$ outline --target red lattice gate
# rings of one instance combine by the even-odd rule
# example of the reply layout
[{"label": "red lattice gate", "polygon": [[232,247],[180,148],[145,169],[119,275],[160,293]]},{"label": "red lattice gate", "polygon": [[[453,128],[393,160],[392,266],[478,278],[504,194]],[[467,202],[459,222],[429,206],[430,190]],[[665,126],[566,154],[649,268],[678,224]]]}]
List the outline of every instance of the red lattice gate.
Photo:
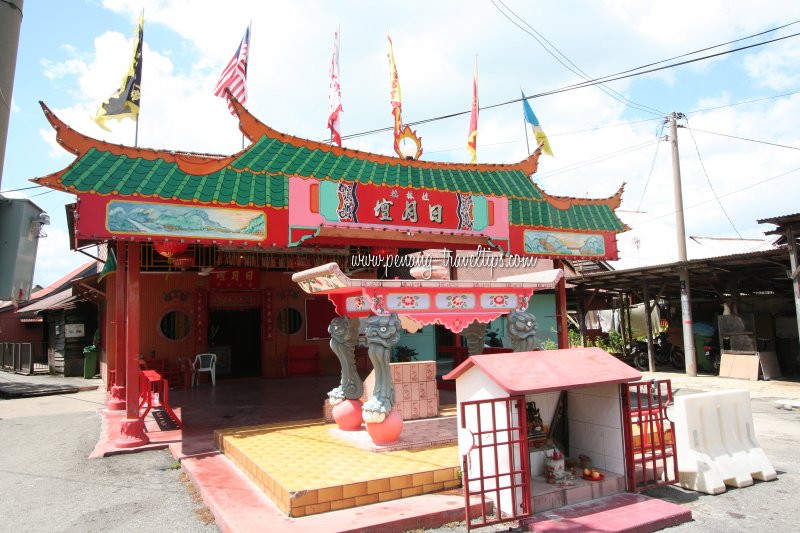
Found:
[{"label": "red lattice gate", "polygon": [[672,401],[671,380],[654,380],[649,382],[638,382],[621,385],[623,405],[623,426],[625,442],[627,487],[629,491],[640,492],[660,486],[675,484],[678,476],[674,424],[667,416],[667,407]]},{"label": "red lattice gate", "polygon": [[[461,402],[461,432],[471,435],[466,440],[470,445],[464,446],[464,438],[460,436],[467,529],[525,518],[531,516],[531,496],[525,396],[466,402]],[[470,516],[470,503],[473,496],[480,500],[480,513],[474,517]]]}]

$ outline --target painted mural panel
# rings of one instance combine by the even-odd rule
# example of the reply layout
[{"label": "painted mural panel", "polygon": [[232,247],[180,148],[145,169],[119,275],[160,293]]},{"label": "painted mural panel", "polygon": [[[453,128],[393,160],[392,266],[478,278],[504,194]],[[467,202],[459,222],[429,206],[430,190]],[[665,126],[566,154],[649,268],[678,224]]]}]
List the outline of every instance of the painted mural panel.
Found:
[{"label": "painted mural panel", "polygon": [[540,230],[524,230],[524,249],[526,253],[589,257],[604,257],[606,253],[605,240],[601,234],[559,232]]},{"label": "painted mural panel", "polygon": [[259,241],[266,239],[266,214],[260,211],[234,208],[204,207],[159,203],[112,200],[106,205],[106,229],[113,234],[139,234],[233,240]]}]

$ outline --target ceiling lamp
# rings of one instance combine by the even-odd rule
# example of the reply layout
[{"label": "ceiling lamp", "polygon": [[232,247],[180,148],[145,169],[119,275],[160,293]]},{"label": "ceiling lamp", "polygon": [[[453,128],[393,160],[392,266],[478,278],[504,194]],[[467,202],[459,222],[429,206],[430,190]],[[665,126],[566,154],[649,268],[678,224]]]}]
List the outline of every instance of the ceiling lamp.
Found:
[{"label": "ceiling lamp", "polygon": [[183,269],[190,268],[195,266],[195,258],[193,253],[189,252],[185,252],[170,256],[170,263],[177,268]]},{"label": "ceiling lamp", "polygon": [[168,241],[164,242],[158,242],[154,243],[154,248],[158,253],[167,258],[171,258],[188,250],[189,245],[190,244],[176,241]]}]

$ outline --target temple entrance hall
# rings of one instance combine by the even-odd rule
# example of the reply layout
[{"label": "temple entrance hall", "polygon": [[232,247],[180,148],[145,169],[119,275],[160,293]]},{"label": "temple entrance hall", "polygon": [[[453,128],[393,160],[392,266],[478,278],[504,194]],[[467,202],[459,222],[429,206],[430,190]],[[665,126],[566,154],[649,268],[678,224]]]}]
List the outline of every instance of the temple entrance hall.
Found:
[{"label": "temple entrance hall", "polygon": [[209,352],[216,353],[218,358],[216,372],[218,377],[253,377],[261,375],[261,313],[258,308],[238,310],[210,310],[209,315]]}]

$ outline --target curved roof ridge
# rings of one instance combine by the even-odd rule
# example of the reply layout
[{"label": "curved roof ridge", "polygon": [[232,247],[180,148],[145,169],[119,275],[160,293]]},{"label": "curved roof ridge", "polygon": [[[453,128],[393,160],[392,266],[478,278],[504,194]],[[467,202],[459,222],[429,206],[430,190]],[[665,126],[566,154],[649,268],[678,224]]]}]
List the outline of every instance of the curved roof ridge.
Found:
[{"label": "curved roof ridge", "polygon": [[280,132],[262,122],[252,114],[226,89],[226,95],[234,110],[239,120],[241,132],[253,143],[264,136],[298,147],[325,152],[330,152],[337,156],[347,156],[355,159],[379,163],[430,169],[445,169],[473,171],[498,171],[503,170],[510,171],[519,170],[530,176],[536,172],[539,158],[542,152],[541,143],[529,157],[516,163],[508,164],[485,164],[455,163],[424,161],[389,156],[342,147],[299,137]]},{"label": "curved roof ridge", "polygon": [[606,205],[615,210],[621,206],[621,197],[626,184],[624,181],[619,189],[612,196],[605,198],[579,198],[573,197],[552,195],[544,192],[538,185],[534,184],[541,193],[543,197],[543,199],[555,207],[561,209],[567,209],[574,205]]},{"label": "curved roof ridge", "polygon": [[247,148],[233,155],[227,156],[212,154],[203,154],[181,151],[172,151],[128,146],[112,143],[94,138],[80,133],[72,128],[59,118],[55,114],[44,102],[40,101],[40,105],[48,121],[56,131],[58,143],[67,151],[79,157],[93,148],[97,150],[109,152],[115,155],[124,155],[128,157],[149,160],[161,159],[170,162],[176,163],[181,170],[190,174],[199,175],[207,174],[225,167],[247,150]]}]

